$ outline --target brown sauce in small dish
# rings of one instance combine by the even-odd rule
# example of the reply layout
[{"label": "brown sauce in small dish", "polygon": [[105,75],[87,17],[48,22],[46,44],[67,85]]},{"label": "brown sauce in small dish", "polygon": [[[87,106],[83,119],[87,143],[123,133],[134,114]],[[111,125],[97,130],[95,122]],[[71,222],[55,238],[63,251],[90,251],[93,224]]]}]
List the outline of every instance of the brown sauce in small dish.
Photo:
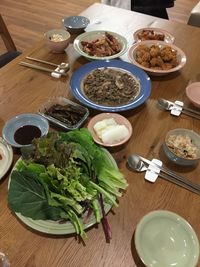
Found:
[{"label": "brown sauce in small dish", "polygon": [[26,125],[17,129],[14,135],[14,141],[21,145],[26,145],[31,144],[31,143],[34,138],[38,138],[41,137],[41,131],[37,126],[31,125]]}]

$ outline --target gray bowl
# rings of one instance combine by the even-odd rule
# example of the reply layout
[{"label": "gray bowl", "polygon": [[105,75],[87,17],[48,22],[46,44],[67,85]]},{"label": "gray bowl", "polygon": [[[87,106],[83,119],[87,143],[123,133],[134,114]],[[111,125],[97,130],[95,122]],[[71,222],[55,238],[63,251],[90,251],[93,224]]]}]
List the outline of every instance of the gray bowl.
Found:
[{"label": "gray bowl", "polygon": [[[179,129],[174,129],[168,132],[165,138],[165,141],[163,145],[163,149],[168,159],[175,163],[179,165],[185,166],[189,166],[197,164],[200,158],[200,136],[196,133],[193,131],[188,129],[178,128]],[[172,149],[171,150],[167,144],[167,141],[170,135],[180,135],[185,137],[186,136],[190,137],[191,141],[192,139],[192,144],[194,144],[198,149],[197,156],[194,158],[185,158],[178,156]]]},{"label": "gray bowl", "polygon": [[87,27],[90,22],[91,21],[87,18],[83,16],[72,16],[61,19],[64,26],[67,30],[68,31],[72,34],[78,34],[83,32],[86,27]]}]

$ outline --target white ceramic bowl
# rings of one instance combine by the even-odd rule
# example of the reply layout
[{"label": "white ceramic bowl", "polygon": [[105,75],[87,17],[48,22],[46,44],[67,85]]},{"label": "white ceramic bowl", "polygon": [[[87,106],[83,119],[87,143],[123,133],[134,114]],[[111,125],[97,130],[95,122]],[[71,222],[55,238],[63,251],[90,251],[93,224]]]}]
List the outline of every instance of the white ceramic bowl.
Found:
[{"label": "white ceramic bowl", "polygon": [[[166,134],[165,140],[163,145],[163,149],[168,159],[175,163],[179,165],[186,166],[197,164],[200,158],[200,135],[199,135],[193,131],[188,129],[178,128],[179,129],[174,129],[170,131]],[[169,136],[173,136],[171,135],[178,136],[183,136],[184,139],[187,135],[191,140],[193,145],[198,149],[197,154],[197,156],[193,158],[185,157],[180,157],[182,156],[175,154],[177,153],[175,149],[169,147],[167,144],[169,137]],[[187,151],[191,151],[192,150],[188,150],[188,148],[184,148],[186,152]],[[174,145],[178,144],[177,140],[175,144],[174,142],[173,145]],[[177,147],[182,148],[181,144]],[[183,143],[185,143],[184,140]]]},{"label": "white ceramic bowl", "polygon": [[[107,60],[117,58],[121,56],[127,51],[128,45],[126,38],[125,38],[119,34],[118,34],[114,32],[100,30],[98,31],[94,31],[86,32],[78,36],[77,37],[74,41],[74,49],[81,55],[90,60]],[[81,42],[85,41],[86,42],[90,42],[94,41],[98,39],[101,39],[105,37],[105,32],[107,32],[117,39],[117,40],[121,46],[121,48],[120,52],[117,53],[109,56],[96,56],[90,55],[83,51],[83,47],[81,43]]]},{"label": "white ceramic bowl", "polygon": [[135,246],[139,256],[144,264],[148,267],[192,267],[197,266],[199,255],[199,242],[196,234],[191,225],[183,218],[177,214],[173,212],[162,210],[156,210],[158,211],[153,211],[144,216],[141,220],[137,225],[135,232]]},{"label": "white ceramic bowl", "polygon": [[[162,35],[164,36],[164,40],[162,41],[165,41],[167,43],[174,43],[175,38],[174,37],[173,35],[172,35],[167,31],[160,28],[156,28],[146,27],[145,28],[141,28],[134,32],[133,36],[135,41],[137,42],[140,41],[148,40],[148,34],[145,38],[147,39],[143,39],[141,40],[140,37],[141,33],[144,31],[153,31],[154,35],[153,33],[154,38],[156,38],[156,34],[157,35]],[[152,40],[151,38],[150,40]],[[158,39],[156,39],[154,39],[156,40]]]},{"label": "white ceramic bowl", "polygon": [[21,147],[30,145],[31,143],[24,145],[23,143],[23,145],[15,141],[15,134],[17,130],[25,126],[33,126],[37,127],[40,131],[41,132],[40,136],[43,136],[47,134],[49,129],[49,125],[47,120],[41,116],[37,114],[20,114],[7,121],[4,126],[2,131],[2,135],[3,137],[6,141],[8,143],[14,147],[20,148]]},{"label": "white ceramic bowl", "polygon": [[[95,142],[103,146],[108,147],[115,147],[123,144],[127,142],[130,138],[132,134],[132,126],[128,119],[121,115],[116,113],[100,113],[92,118],[89,122],[88,125],[88,129],[90,132]],[[111,144],[109,143],[104,143],[98,136],[94,129],[94,125],[98,122],[99,122],[105,119],[110,119],[113,118],[116,122],[116,123],[120,125],[124,125],[128,130],[128,136],[125,138],[119,141],[117,141]]]},{"label": "white ceramic bowl", "polygon": [[[69,32],[63,29],[54,29],[47,31],[44,35],[45,40],[48,47],[53,53],[63,53],[66,48],[67,48],[70,42],[70,36],[71,36]],[[59,36],[61,38],[56,38]]]},{"label": "white ceramic bowl", "polygon": [[198,107],[199,109],[200,107],[200,82],[196,82],[189,84],[186,88],[186,94],[188,98],[194,106]]},{"label": "white ceramic bowl", "polygon": [[[128,55],[130,62],[146,71],[147,73],[151,75],[160,76],[175,72],[181,69],[186,63],[186,56],[184,52],[179,48],[173,44],[167,44],[166,42],[160,41],[146,40],[148,41],[144,41],[138,42],[131,46],[129,50]],[[146,48],[150,48],[153,44],[161,49],[165,47],[169,47],[173,50],[171,51],[176,51],[177,53],[176,59],[178,63],[178,65],[172,68],[168,69],[156,69],[148,67],[144,67],[146,66],[140,64],[137,60],[136,51],[138,50],[139,46],[143,46]],[[152,60],[152,55],[151,58]]]}]

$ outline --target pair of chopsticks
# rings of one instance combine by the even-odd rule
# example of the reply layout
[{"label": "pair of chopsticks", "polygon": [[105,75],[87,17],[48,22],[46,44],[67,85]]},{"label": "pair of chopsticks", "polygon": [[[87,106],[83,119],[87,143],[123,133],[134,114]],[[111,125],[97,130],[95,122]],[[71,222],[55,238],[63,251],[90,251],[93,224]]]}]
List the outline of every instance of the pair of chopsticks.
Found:
[{"label": "pair of chopsticks", "polygon": [[[54,70],[44,67],[25,62],[23,62],[23,61],[18,64],[20,65],[28,67],[35,69],[44,71],[52,73],[54,72],[54,73],[66,76],[67,74],[65,72],[61,72],[61,71],[54,69],[56,70]],[[61,68],[59,69],[62,70],[61,65],[58,65],[54,63],[46,61],[43,60],[30,57],[27,56],[26,59],[32,60],[38,62],[46,64],[53,66],[57,68]],[[65,71],[68,71],[69,69],[69,65],[68,68],[65,69]]]},{"label": "pair of chopsticks", "polygon": [[160,169],[161,173],[162,174],[158,174],[160,177],[171,182],[184,188],[190,191],[199,195],[200,195],[200,185],[194,183],[186,178],[163,166],[162,167],[153,162],[152,162],[147,159],[140,156],[138,157],[145,163],[149,165],[155,166],[156,168]]}]

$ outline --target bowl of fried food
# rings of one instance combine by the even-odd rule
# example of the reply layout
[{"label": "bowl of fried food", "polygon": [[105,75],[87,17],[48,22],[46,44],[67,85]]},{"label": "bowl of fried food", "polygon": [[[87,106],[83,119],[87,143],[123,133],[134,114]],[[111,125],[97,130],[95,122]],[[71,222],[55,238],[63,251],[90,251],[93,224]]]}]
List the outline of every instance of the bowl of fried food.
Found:
[{"label": "bowl of fried food", "polygon": [[138,30],[134,32],[133,37],[136,42],[141,41],[152,40],[165,41],[167,43],[173,43],[175,38],[173,38],[175,37],[168,32],[168,31],[158,28],[154,28],[146,27],[148,28],[144,28],[138,29]]},{"label": "bowl of fried food", "polygon": [[129,49],[128,56],[130,61],[135,65],[141,68],[151,75],[160,76],[175,72],[181,69],[186,63],[186,56],[184,52],[179,48],[173,44],[167,44],[166,42],[162,41],[150,40],[146,40],[148,41],[143,41],[136,43]]},{"label": "bowl of fried food", "polygon": [[188,166],[197,164],[200,158],[200,135],[195,132],[191,130],[182,128],[177,128],[179,129],[174,129],[169,131],[166,135],[165,140],[163,145],[163,149],[165,153],[169,160],[179,165],[186,166]]},{"label": "bowl of fried food", "polygon": [[107,60],[117,58],[121,56],[127,51],[128,45],[126,38],[125,38],[119,34],[112,32],[108,31],[104,31],[100,30],[102,31],[94,31],[86,32],[78,36],[77,37],[74,41],[74,49],[81,55],[90,60]]}]

